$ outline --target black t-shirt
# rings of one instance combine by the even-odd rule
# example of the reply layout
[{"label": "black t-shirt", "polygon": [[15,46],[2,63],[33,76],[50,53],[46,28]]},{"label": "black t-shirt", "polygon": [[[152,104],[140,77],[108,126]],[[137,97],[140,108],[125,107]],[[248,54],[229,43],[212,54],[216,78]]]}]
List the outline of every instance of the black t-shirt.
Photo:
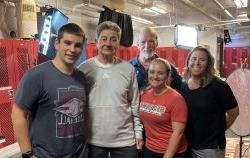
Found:
[{"label": "black t-shirt", "polygon": [[181,88],[181,91],[187,103],[188,107],[189,114],[188,121],[186,129],[188,141],[191,148],[196,149],[204,149],[225,148],[226,141],[225,138],[226,123],[225,112],[233,108],[238,105],[236,100],[229,86],[223,81],[217,78],[214,78],[211,83],[204,87],[199,88],[194,90],[190,90],[187,84],[184,82]]}]

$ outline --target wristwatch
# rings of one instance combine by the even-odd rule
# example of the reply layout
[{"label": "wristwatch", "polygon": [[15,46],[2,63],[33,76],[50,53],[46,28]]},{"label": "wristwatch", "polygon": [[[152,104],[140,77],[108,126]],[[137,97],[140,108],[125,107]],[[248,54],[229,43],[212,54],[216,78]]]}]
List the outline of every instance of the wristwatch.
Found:
[{"label": "wristwatch", "polygon": [[31,158],[33,155],[32,151],[28,151],[24,153],[22,153],[22,158]]}]

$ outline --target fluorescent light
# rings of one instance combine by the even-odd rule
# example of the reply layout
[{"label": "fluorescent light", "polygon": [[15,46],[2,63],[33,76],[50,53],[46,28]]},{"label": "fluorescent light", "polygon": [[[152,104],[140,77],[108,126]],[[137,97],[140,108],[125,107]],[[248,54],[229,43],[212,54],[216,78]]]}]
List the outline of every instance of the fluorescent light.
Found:
[{"label": "fluorescent light", "polygon": [[234,18],[230,12],[226,9],[224,10],[226,14],[232,18]]},{"label": "fluorescent light", "polygon": [[154,29],[163,28],[171,28],[175,26],[176,25],[166,25],[162,26],[157,26],[149,27]]},{"label": "fluorescent light", "polygon": [[246,12],[245,14],[241,14],[237,16],[239,17],[247,17],[247,16]]},{"label": "fluorescent light", "polygon": [[144,8],[143,10],[147,12],[153,13],[155,15],[159,15],[161,14],[153,10],[148,8]]},{"label": "fluorescent light", "polygon": [[151,16],[154,16],[162,14],[166,14],[167,12],[163,9],[159,8],[155,6],[151,6],[153,7],[148,8],[150,7],[146,8],[148,7],[144,8],[144,11],[149,12],[153,14],[155,14]]},{"label": "fluorescent light", "polygon": [[236,4],[237,8],[247,7],[248,1],[249,0],[234,0],[235,4]]},{"label": "fluorescent light", "polygon": [[152,10],[161,14],[166,14],[167,12],[163,9],[159,8],[155,6],[151,7],[150,10]]},{"label": "fluorescent light", "polygon": [[136,16],[132,16],[132,20],[135,21],[146,24],[152,24],[154,23],[150,21]]}]

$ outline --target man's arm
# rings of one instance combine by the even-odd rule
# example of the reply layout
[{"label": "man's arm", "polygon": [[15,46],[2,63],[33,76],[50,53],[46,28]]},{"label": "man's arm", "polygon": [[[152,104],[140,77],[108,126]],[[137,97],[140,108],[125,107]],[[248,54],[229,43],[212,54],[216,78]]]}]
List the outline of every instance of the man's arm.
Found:
[{"label": "man's arm", "polygon": [[15,136],[20,147],[22,153],[33,150],[32,149],[29,135],[28,120],[28,111],[27,111],[23,109],[15,103],[13,104],[12,115],[11,113],[12,120]]},{"label": "man's arm", "polygon": [[136,141],[136,146],[139,151],[141,149],[143,144],[142,133],[143,126],[139,116],[139,91],[137,82],[135,73],[133,72],[131,77],[131,81],[130,88],[128,92],[129,92],[129,102],[131,105],[132,113],[134,124],[135,135]]}]

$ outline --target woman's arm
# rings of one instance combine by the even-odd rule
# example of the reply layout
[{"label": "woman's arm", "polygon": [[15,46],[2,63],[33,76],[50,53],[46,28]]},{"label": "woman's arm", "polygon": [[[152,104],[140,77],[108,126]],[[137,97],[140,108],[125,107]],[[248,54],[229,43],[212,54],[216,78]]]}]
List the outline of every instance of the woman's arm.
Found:
[{"label": "woman's arm", "polygon": [[226,110],[226,129],[227,129],[231,126],[238,116],[239,114],[239,107],[237,106],[233,108],[228,110],[227,112]]},{"label": "woman's arm", "polygon": [[173,133],[172,134],[169,141],[168,147],[164,155],[164,158],[173,158],[173,156],[174,156],[179,145],[181,139],[183,135],[185,127],[185,123],[177,122],[172,122]]}]

